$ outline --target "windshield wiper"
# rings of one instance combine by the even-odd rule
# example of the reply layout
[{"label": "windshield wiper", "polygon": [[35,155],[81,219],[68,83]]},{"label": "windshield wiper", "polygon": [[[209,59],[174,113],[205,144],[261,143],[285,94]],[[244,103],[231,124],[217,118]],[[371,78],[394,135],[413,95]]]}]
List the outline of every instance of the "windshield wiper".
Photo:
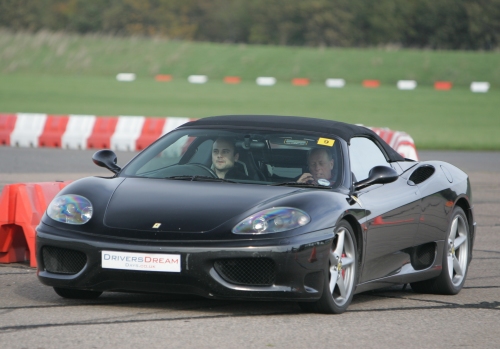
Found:
[{"label": "windshield wiper", "polygon": [[176,176],[166,177],[166,179],[182,180],[197,181],[210,181],[221,182],[236,183],[236,182],[229,180],[221,178],[215,178],[213,177],[196,175],[192,176],[188,175],[180,175]]},{"label": "windshield wiper", "polygon": [[325,189],[329,189],[333,188],[331,186],[327,186],[319,185],[311,183],[307,183],[289,182],[280,182],[282,183],[276,183],[271,185],[274,186],[293,186],[311,188]]}]

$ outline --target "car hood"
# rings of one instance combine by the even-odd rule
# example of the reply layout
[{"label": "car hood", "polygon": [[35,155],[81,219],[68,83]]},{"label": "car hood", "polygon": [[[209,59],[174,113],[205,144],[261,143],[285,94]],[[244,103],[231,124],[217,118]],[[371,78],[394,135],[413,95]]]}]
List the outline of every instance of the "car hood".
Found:
[{"label": "car hood", "polygon": [[107,227],[131,230],[184,233],[189,232],[204,232],[212,230],[231,219],[237,220],[235,224],[261,208],[265,208],[266,203],[291,195],[295,192],[303,190],[297,188],[265,186],[244,184],[192,181],[134,178],[127,178],[121,182],[112,195],[107,206],[104,218],[104,223]]}]

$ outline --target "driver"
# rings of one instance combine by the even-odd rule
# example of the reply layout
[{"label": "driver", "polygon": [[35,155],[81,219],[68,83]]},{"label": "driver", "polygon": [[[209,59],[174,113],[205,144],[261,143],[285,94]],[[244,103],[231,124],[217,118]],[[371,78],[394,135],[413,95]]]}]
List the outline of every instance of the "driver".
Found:
[{"label": "driver", "polygon": [[212,168],[218,177],[218,178],[229,179],[248,179],[248,176],[242,171],[235,167],[235,163],[237,162],[239,157],[239,153],[236,153],[234,142],[227,138],[219,138],[213,143],[212,152]]},{"label": "driver", "polygon": [[[307,183],[325,185],[330,185],[333,184],[332,179],[332,170],[334,166],[334,161],[330,152],[325,148],[313,148],[310,152],[308,156],[308,165],[310,173],[303,173],[297,181],[299,183]],[[320,180],[326,180],[325,182]]]}]

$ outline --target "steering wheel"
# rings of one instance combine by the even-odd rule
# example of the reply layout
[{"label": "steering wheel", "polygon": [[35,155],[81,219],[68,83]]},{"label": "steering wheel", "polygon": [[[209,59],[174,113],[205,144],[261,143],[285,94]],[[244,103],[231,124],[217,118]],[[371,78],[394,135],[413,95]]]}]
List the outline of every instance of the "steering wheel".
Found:
[{"label": "steering wheel", "polygon": [[214,171],[210,168],[202,164],[196,163],[192,163],[191,165],[201,168],[205,171],[213,178],[218,178],[218,177]]}]

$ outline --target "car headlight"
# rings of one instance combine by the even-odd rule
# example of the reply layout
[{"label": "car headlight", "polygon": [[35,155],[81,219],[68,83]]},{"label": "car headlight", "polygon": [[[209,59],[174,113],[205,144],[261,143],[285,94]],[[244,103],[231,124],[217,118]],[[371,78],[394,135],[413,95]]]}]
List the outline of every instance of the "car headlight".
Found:
[{"label": "car headlight", "polygon": [[47,215],[54,220],[60,222],[70,224],[79,225],[87,223],[90,219],[92,217],[93,209],[91,202],[86,198],[78,195],[69,194],[67,195],[62,195],[54,198],[49,205],[47,209]]},{"label": "car headlight", "polygon": [[232,231],[235,234],[265,234],[282,232],[306,225],[310,222],[310,218],[308,214],[301,210],[287,207],[278,207],[261,211],[245,219],[235,226]]}]

